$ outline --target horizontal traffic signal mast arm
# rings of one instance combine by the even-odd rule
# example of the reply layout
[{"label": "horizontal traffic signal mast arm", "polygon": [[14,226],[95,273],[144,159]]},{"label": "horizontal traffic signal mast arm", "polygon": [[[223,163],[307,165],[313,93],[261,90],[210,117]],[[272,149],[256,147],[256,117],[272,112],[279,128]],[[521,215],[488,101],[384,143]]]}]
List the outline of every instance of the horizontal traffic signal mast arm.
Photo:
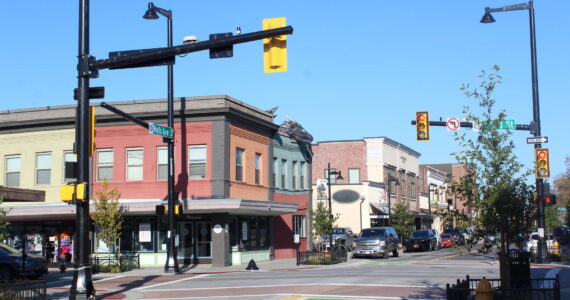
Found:
[{"label": "horizontal traffic signal mast arm", "polygon": [[111,68],[116,68],[145,63],[179,55],[211,49],[219,48],[236,44],[244,43],[282,35],[292,34],[294,29],[290,26],[287,26],[279,28],[266,30],[233,36],[225,38],[210,40],[171,47],[158,48],[153,51],[130,55],[121,56],[105,59],[95,60],[91,60],[89,64],[89,70],[94,71]]},{"label": "horizontal traffic signal mast arm", "polygon": [[105,102],[101,102],[100,105],[104,108],[112,112],[129,120],[147,129],[149,129],[149,123],[138,118],[132,115],[122,111],[110,105]]},{"label": "horizontal traffic signal mast arm", "polygon": [[[520,124],[516,124],[516,126],[515,130],[523,130],[530,131],[532,126],[530,125]],[[429,125],[432,126],[441,126],[445,127],[446,125],[446,121],[429,121]],[[463,128],[473,128],[473,123],[471,122],[460,122],[460,126]],[[410,122],[412,125],[416,125],[416,120],[414,120]]]}]

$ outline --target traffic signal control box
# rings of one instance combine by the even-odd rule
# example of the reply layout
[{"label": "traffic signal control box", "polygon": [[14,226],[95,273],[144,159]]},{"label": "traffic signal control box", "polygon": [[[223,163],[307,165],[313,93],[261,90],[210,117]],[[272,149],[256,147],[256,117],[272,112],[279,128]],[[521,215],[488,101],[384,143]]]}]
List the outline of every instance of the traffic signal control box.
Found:
[{"label": "traffic signal control box", "polygon": [[420,141],[428,141],[429,139],[429,115],[427,111],[418,111],[420,112],[416,112],[416,122],[417,140]]},{"label": "traffic signal control box", "polygon": [[[287,59],[286,34],[269,38],[263,39],[264,53],[264,73],[283,72],[287,71]],[[263,19],[263,30],[267,30],[279,28],[286,26],[286,18],[282,17],[283,18]]]},{"label": "traffic signal control box", "polygon": [[549,153],[549,148],[536,148],[535,151],[536,174],[536,179],[545,179],[550,177]]}]

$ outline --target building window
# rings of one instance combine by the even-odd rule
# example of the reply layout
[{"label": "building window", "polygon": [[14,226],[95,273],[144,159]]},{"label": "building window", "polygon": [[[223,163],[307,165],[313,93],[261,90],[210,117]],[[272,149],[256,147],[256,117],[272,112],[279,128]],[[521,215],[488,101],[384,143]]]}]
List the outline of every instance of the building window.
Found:
[{"label": "building window", "polygon": [[356,184],[360,183],[360,170],[357,168],[352,168],[348,170],[349,176],[349,184]]},{"label": "building window", "polygon": [[109,149],[110,150],[99,150],[97,153],[97,181],[113,181],[113,150]]},{"label": "building window", "polygon": [[65,151],[64,154],[63,173],[63,182],[66,183],[73,182],[77,179],[71,178],[65,178],[65,163],[68,162],[77,162],[77,158],[75,154],[71,151]]},{"label": "building window", "polygon": [[5,187],[19,187],[20,185],[21,156],[7,156],[5,159]]},{"label": "building window", "polygon": [[305,238],[307,237],[306,230],[306,216],[304,215],[293,215],[293,234],[298,234],[300,238]]},{"label": "building window", "polygon": [[277,173],[278,169],[278,160],[279,159],[275,158],[273,160],[273,179],[272,177],[273,183],[273,187],[277,188],[277,181],[278,177]]},{"label": "building window", "polygon": [[297,181],[298,165],[297,161],[293,161],[292,164],[292,172],[291,170],[292,178],[292,189],[295,190],[297,189]]},{"label": "building window", "polygon": [[157,149],[157,180],[167,180],[168,178],[168,148],[166,147],[160,147],[158,148]]},{"label": "building window", "polygon": [[202,179],[206,178],[206,171],[207,153],[207,149],[206,145],[198,145],[194,146],[189,146],[189,179]]},{"label": "building window", "polygon": [[127,159],[127,176],[126,181],[139,181],[143,179],[143,149],[139,148],[134,149],[126,149]]},{"label": "building window", "polygon": [[416,199],[416,193],[415,180],[414,176],[410,176],[409,179],[409,185],[410,189],[409,196],[411,199]]},{"label": "building window", "polygon": [[303,190],[306,188],[306,182],[305,184],[306,176],[306,163],[304,162],[300,162],[300,189]]},{"label": "building window", "polygon": [[238,222],[239,250],[244,251],[267,250],[269,247],[269,222],[268,217],[248,216],[238,217]]},{"label": "building window", "polygon": [[255,153],[255,184],[259,185],[260,183],[261,173],[261,154],[257,153]]},{"label": "building window", "polygon": [[49,185],[51,181],[51,171],[52,157],[51,153],[36,153],[36,185]]},{"label": "building window", "polygon": [[281,188],[286,189],[287,187],[286,183],[287,181],[287,160],[283,159],[281,161],[280,173],[281,171]]},{"label": "building window", "polygon": [[[336,184],[336,176],[338,175],[331,175],[335,173],[336,169],[332,169],[331,167],[330,172],[331,170],[330,183],[332,184]],[[328,169],[325,169],[324,174],[325,172],[325,179],[329,179]]]},{"label": "building window", "polygon": [[236,176],[236,181],[243,181],[243,168],[244,160],[243,162],[244,156],[244,149],[236,148]]}]

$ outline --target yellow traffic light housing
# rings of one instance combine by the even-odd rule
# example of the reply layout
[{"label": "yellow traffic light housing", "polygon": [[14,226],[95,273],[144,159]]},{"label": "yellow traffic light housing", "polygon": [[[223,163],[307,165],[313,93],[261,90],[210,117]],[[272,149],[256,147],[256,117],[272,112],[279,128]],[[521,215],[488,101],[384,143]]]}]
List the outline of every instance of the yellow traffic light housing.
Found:
[{"label": "yellow traffic light housing", "polygon": [[183,214],[183,205],[181,204],[176,204],[174,207],[174,213],[175,215],[179,215]]},{"label": "yellow traffic light housing", "polygon": [[[160,216],[164,216],[168,214],[168,205],[164,204],[165,205],[156,205],[155,209],[156,215]],[[174,207],[174,213],[175,215],[179,215],[183,214],[183,205],[181,204],[175,204]]]},{"label": "yellow traffic light housing", "polygon": [[[287,71],[287,59],[286,38],[286,34],[274,37],[263,39],[264,51],[264,73],[283,72]],[[286,18],[282,17],[283,18],[263,19],[263,30],[267,30],[274,29],[286,26]]]},{"label": "yellow traffic light housing", "polygon": [[536,148],[535,151],[536,174],[536,179],[545,179],[550,177],[549,154],[549,149],[547,148]]},{"label": "yellow traffic light housing", "polygon": [[71,202],[75,200],[79,200],[84,201],[85,199],[85,187],[86,183],[79,183],[77,184],[73,184],[65,185],[60,188],[60,200],[64,202]]},{"label": "yellow traffic light housing", "polygon": [[420,112],[416,112],[416,120],[417,140],[420,141],[428,141],[429,139],[429,115],[427,111],[418,111]]}]

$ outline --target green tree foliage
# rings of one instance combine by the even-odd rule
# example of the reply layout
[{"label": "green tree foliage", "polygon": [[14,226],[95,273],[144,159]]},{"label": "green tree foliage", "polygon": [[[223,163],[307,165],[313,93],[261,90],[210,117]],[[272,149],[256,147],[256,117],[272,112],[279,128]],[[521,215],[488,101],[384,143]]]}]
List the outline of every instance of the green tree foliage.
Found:
[{"label": "green tree foliage", "polygon": [[98,237],[106,244],[111,248],[121,236],[121,229],[123,221],[123,210],[118,201],[121,195],[120,191],[114,187],[112,189],[107,181],[103,181],[101,189],[96,192],[96,199],[93,200],[94,209],[91,213],[91,218],[94,224],[99,230]]},{"label": "green tree foliage", "polygon": [[330,216],[328,208],[323,201],[318,201],[316,211],[311,211],[312,217],[312,221],[313,231],[315,235],[321,237],[329,235],[332,231],[334,227],[334,223],[338,220],[339,216]]},{"label": "green tree foliage", "polygon": [[534,187],[526,183],[531,171],[523,167],[514,154],[515,145],[512,139],[512,131],[498,128],[495,124],[499,124],[507,118],[505,111],[495,112],[496,101],[493,96],[496,86],[501,83],[502,78],[498,73],[500,69],[495,65],[490,72],[482,71],[479,77],[482,81],[478,88],[471,89],[469,85],[463,85],[461,89],[468,98],[474,99],[478,107],[476,111],[467,106],[463,107],[468,121],[478,124],[484,124],[474,136],[470,133],[456,133],[455,138],[463,150],[454,154],[458,162],[466,166],[467,174],[458,181],[452,183],[451,192],[462,199],[469,211],[473,210],[477,213],[474,221],[480,235],[488,231],[500,233],[501,237],[501,249],[507,252],[510,242],[516,241],[520,236],[531,232],[535,218],[535,209],[533,199]]},{"label": "green tree foliage", "polygon": [[552,233],[554,227],[561,226],[562,224],[558,216],[558,207],[556,206],[545,206],[545,229],[548,233]]},{"label": "green tree foliage", "polygon": [[[0,207],[0,240],[3,240],[8,237],[8,228],[10,224],[6,219],[6,216],[8,213],[10,211],[2,207]],[[3,197],[1,194],[0,196],[0,205],[1,205],[3,201]]]},{"label": "green tree foliage", "polygon": [[557,202],[556,207],[566,209],[565,213],[566,217],[561,220],[568,225],[570,225],[570,218],[568,213],[570,209],[570,158],[568,155],[565,160],[566,170],[564,173],[557,175],[554,181],[554,192],[557,196]]},{"label": "green tree foliage", "polygon": [[399,202],[395,207],[392,215],[391,216],[391,226],[395,228],[400,238],[401,242],[408,238],[411,232],[414,231],[414,217],[409,211],[408,205],[403,202]]}]

